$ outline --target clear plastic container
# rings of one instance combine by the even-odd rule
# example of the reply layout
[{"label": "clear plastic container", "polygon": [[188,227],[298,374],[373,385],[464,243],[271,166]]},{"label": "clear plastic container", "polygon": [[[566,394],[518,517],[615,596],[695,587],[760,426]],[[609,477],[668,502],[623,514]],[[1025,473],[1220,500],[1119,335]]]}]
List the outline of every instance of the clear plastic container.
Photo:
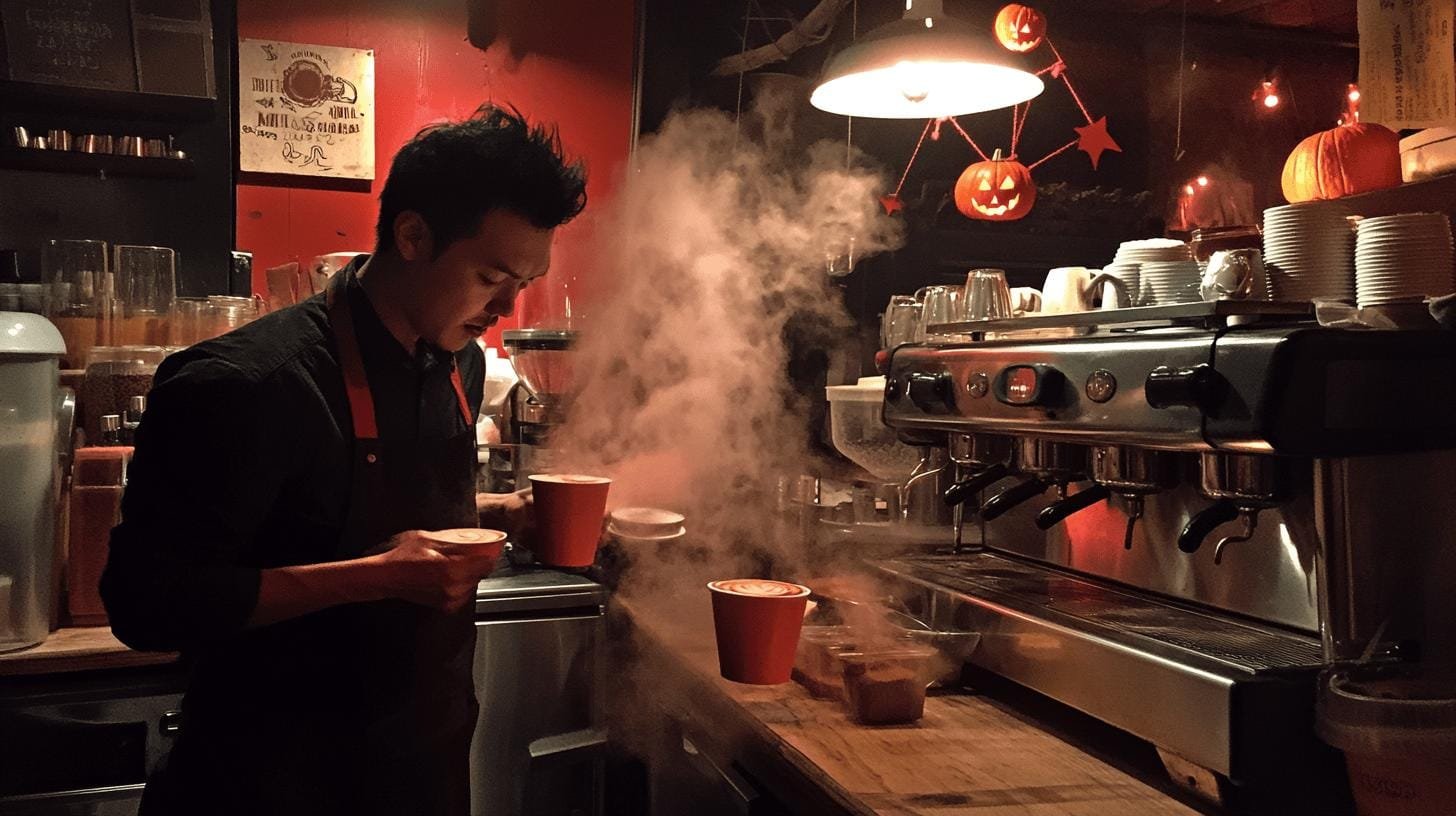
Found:
[{"label": "clear plastic container", "polygon": [[887,649],[859,652],[843,652],[837,655],[841,664],[846,707],[855,722],[866,725],[888,725],[915,722],[923,717],[926,692],[934,671],[933,664],[937,653],[934,649],[905,645],[898,645]]},{"label": "clear plastic container", "polygon": [[839,655],[854,651],[855,647],[849,627],[836,625],[818,626],[805,625],[801,630],[795,664],[795,678],[815,697],[825,699],[844,700],[843,665],[839,659]]},{"label": "clear plastic container", "polygon": [[97,346],[89,350],[79,401],[79,405],[88,444],[99,444],[101,440],[101,417],[109,414],[124,415],[132,396],[145,396],[149,392],[158,366],[168,353],[164,348],[157,346]]},{"label": "clear plastic container", "polygon": [[826,387],[826,395],[830,408],[831,437],[835,448],[856,464],[880,479],[901,482],[908,478],[921,460],[919,450],[898,441],[894,430],[884,424],[882,418],[885,377],[866,377],[851,385]]},{"label": "clear plastic container", "polygon": [[1359,816],[1450,816],[1456,799],[1456,678],[1400,677],[1359,680],[1336,674],[1322,687],[1317,709],[1317,730],[1322,740],[1344,752]]}]

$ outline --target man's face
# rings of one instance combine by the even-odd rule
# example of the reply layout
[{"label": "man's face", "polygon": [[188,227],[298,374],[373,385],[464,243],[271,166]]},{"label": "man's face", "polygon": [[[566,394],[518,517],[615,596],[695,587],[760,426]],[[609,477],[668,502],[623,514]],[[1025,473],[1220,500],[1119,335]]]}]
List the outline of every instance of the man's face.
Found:
[{"label": "man's face", "polygon": [[422,339],[444,349],[453,351],[464,347],[502,317],[512,315],[517,295],[530,282],[544,275],[549,267],[554,228],[540,229],[511,211],[496,209],[485,214],[475,235],[457,240],[434,258],[427,238],[418,245],[417,259],[408,259],[419,284],[409,318]]}]

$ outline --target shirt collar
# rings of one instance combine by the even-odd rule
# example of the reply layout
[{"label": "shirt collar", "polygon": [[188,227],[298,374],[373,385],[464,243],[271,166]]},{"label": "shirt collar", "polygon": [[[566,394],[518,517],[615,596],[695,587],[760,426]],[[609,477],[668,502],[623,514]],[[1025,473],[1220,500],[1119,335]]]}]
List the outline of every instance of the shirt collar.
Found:
[{"label": "shirt collar", "polygon": [[427,371],[437,365],[449,363],[452,354],[423,340],[418,340],[413,350],[407,350],[382,322],[357,276],[357,272],[369,259],[370,255],[360,255],[350,261],[349,265],[338,274],[348,274],[345,288],[362,354],[367,361]]}]

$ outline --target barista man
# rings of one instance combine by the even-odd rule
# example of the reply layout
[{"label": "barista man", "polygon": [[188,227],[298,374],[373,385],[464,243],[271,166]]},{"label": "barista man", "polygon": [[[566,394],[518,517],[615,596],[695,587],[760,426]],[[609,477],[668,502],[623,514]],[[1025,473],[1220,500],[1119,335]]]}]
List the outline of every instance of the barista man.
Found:
[{"label": "barista man", "polygon": [[468,751],[477,711],[472,687],[474,589],[494,561],[438,549],[417,532],[475,525],[519,521],[529,500],[520,495],[479,499],[474,492],[474,419],[480,400],[484,361],[473,340],[512,309],[518,292],[548,271],[554,229],[577,215],[585,205],[584,169],[563,158],[558,137],[512,111],[486,106],[467,121],[427,128],[399,150],[381,195],[375,251],[334,276],[326,293],[170,357],[156,374],[101,588],[116,635],[135,649],[181,650],[192,665],[179,737],[165,767],[148,782],[143,814],[467,815]]}]

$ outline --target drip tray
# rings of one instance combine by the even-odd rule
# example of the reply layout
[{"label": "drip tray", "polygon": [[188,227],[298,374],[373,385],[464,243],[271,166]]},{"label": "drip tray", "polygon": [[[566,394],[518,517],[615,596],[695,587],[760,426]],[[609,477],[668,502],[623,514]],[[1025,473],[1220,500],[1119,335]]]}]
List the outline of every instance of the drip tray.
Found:
[{"label": "drip tray", "polygon": [[1250,673],[1319,667],[1321,660],[1321,647],[1315,638],[1245,623],[1236,619],[1176,605],[1156,598],[1111,588],[1067,574],[991,554],[897,559],[889,568],[947,588],[975,595],[1000,596],[1024,609],[1034,609],[1130,645],[1148,648],[1163,647],[1218,661]]},{"label": "drip tray", "polygon": [[1194,763],[1239,782],[1262,768],[1277,767],[1281,752],[1318,750],[1311,728],[1315,679],[1321,667],[1321,648],[1317,637],[1261,625],[992,553],[960,556],[910,556],[874,563],[896,585],[910,612],[936,629],[980,632],[982,638],[970,662],[1135,734]]}]

